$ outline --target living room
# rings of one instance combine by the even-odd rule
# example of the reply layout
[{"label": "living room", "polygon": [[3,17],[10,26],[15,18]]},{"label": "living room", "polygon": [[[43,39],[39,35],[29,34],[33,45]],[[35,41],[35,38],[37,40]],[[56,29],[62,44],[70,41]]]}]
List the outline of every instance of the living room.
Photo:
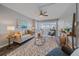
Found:
[{"label": "living room", "polygon": [[[51,55],[56,56],[60,55],[63,56],[67,56],[71,55],[71,53],[75,50],[72,50],[76,48],[76,38],[74,33],[72,36],[72,31],[76,31],[74,30],[72,30],[74,26],[73,25],[73,20],[74,20],[76,16],[75,17],[76,13],[76,3],[28,3],[30,4],[24,3],[19,3],[21,4],[15,3],[4,3],[0,4],[0,20],[1,18],[0,23],[0,53],[1,51],[0,55],[15,56],[40,56],[45,55],[49,56]],[[67,44],[71,47],[65,47],[62,45]],[[64,38],[65,39],[67,38],[69,39],[68,42],[65,42]],[[74,43],[71,42],[73,42],[72,37],[73,35],[74,37]],[[61,48],[63,49],[63,51],[59,48],[64,47],[65,49]],[[61,36],[64,35],[68,37]],[[63,43],[62,41],[61,39],[63,39]],[[52,49],[53,51],[51,54]],[[59,52],[56,54],[54,53]],[[56,49],[55,51],[53,50]],[[71,33],[71,37],[70,35]]]}]

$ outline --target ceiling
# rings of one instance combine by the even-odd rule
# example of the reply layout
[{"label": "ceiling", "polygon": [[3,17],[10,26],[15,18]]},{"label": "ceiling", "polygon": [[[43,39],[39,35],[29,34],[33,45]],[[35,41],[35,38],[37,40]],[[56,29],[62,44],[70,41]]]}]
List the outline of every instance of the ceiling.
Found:
[{"label": "ceiling", "polygon": [[[44,20],[48,19],[46,20],[51,19],[61,18],[62,16],[62,18],[71,16],[75,11],[75,4],[73,3],[56,3],[58,4],[54,3],[8,3],[10,4],[6,3],[3,3],[2,5],[7,7],[19,13],[32,19],[38,20],[42,19]],[[47,10],[47,12],[48,16],[46,17],[39,17],[39,8],[41,8],[45,10]]]}]

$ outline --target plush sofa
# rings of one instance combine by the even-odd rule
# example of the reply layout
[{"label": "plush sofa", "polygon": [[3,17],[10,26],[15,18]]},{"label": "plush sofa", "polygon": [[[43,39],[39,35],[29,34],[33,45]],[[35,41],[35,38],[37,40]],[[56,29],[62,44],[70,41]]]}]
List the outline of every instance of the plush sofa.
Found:
[{"label": "plush sofa", "polygon": [[33,35],[31,30],[27,30],[27,32],[22,33],[24,32],[16,32],[15,35],[16,36],[14,40],[14,42],[20,43],[24,43],[23,42],[28,40],[34,37],[34,35]]},{"label": "plush sofa", "polygon": [[34,37],[34,35],[26,34],[27,35],[22,35],[21,37],[14,40],[14,42],[20,43],[24,43],[23,42],[28,40]]}]

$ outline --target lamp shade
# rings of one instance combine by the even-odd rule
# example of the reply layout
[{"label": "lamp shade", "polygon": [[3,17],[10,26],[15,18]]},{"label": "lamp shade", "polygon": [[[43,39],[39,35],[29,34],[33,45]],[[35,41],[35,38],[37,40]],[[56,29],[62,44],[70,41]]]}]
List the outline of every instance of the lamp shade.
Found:
[{"label": "lamp shade", "polygon": [[15,26],[7,26],[7,30],[12,31],[16,30],[15,29]]}]

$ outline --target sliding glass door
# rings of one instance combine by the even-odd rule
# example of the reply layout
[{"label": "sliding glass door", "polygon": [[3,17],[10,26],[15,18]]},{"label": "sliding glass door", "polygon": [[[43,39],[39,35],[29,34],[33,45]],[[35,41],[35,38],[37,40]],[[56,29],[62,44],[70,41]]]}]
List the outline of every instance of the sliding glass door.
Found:
[{"label": "sliding glass door", "polygon": [[43,30],[43,35],[48,36],[48,35],[51,29],[52,30],[56,30],[56,36],[57,34],[58,30],[57,32],[58,28],[58,20],[46,20],[44,21],[37,21],[36,26],[36,30],[39,31]]}]

